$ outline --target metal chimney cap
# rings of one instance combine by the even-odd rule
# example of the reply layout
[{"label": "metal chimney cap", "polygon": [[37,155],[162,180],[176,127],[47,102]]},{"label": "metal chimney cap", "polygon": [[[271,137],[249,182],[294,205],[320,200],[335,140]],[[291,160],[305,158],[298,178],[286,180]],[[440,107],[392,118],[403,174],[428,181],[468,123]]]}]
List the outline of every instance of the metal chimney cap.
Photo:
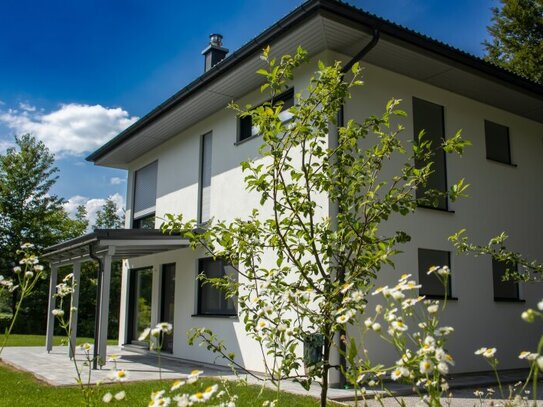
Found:
[{"label": "metal chimney cap", "polygon": [[212,33],[209,37],[210,38],[209,45],[215,47],[222,47],[222,43],[223,37],[221,34],[216,33]]}]

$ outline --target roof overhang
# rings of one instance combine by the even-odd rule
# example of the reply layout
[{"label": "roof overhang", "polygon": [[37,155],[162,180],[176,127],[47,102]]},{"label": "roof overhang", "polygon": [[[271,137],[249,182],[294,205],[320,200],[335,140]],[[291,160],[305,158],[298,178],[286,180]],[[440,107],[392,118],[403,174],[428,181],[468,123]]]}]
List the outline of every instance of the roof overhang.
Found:
[{"label": "roof overhang", "polygon": [[165,235],[159,230],[129,229],[96,229],[91,233],[47,248],[40,258],[52,265],[70,264],[75,262],[91,260],[95,257],[101,258],[108,254],[115,260],[139,257],[187,247],[189,242],[178,235]]},{"label": "roof overhang", "polygon": [[98,165],[122,168],[127,168],[132,161],[217,111],[225,108],[228,102],[238,98],[262,85],[263,77],[254,73],[264,65],[259,57],[263,48],[270,44],[274,56],[294,53],[298,46],[302,46],[312,57],[327,48],[352,57],[371,39],[371,33],[377,28],[380,32],[380,41],[364,59],[369,63],[451,91],[539,122],[543,123],[543,86],[500,68],[472,55],[356,8],[334,0],[310,0],[302,5],[177,93],[89,156],[88,160]]}]

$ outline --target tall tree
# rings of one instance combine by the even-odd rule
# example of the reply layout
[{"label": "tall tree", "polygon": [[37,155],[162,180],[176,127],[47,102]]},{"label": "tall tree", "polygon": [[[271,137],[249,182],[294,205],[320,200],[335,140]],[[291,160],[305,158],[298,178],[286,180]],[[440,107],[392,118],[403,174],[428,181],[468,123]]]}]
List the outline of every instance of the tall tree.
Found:
[{"label": "tall tree", "polygon": [[483,43],[486,50],[486,59],[498,65],[538,82],[543,83],[543,0],[501,0],[501,7],[493,7],[492,25],[487,27],[492,39]]},{"label": "tall tree", "polygon": [[[5,154],[0,154],[0,274],[9,275],[13,267],[18,262],[17,251],[23,242],[32,242],[39,253],[43,248],[80,235],[86,226],[81,219],[70,219],[63,206],[63,199],[51,193],[51,189],[58,179],[58,169],[54,164],[54,156],[41,141],[27,134],[15,138],[15,146],[7,150]],[[46,308],[47,294],[47,284],[37,284],[35,292],[26,302],[27,318],[21,318],[27,326],[25,330],[39,329],[45,318],[39,311]],[[34,312],[29,312],[31,305]],[[12,305],[16,299],[12,297]]]},{"label": "tall tree", "polygon": [[109,197],[101,209],[97,213],[96,224],[95,222],[94,228],[107,229],[119,229],[123,227],[123,217],[119,213],[119,209],[115,201],[110,197]]}]

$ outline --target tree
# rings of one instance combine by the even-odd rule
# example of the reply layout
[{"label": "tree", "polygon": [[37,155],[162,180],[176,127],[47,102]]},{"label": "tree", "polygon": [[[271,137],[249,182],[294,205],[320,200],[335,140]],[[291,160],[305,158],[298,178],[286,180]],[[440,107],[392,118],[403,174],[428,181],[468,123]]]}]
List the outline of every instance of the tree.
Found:
[{"label": "tree", "polygon": [[119,209],[115,201],[110,197],[106,199],[105,203],[102,207],[97,213],[96,224],[95,222],[94,228],[109,229],[119,229],[123,227],[124,219],[119,213]]},{"label": "tree", "polygon": [[[15,138],[15,147],[9,148],[5,154],[0,155],[0,274],[10,275],[13,267],[18,263],[17,251],[23,243],[30,242],[34,245],[38,254],[44,248],[62,241],[79,236],[86,227],[84,219],[70,219],[63,206],[64,200],[50,192],[58,178],[58,169],[54,164],[54,157],[43,143],[30,135],[26,134]],[[44,321],[47,301],[47,284],[40,282],[36,286],[33,294],[25,301],[24,318],[19,318],[27,327],[18,326],[18,329],[38,331]],[[16,300],[16,291],[10,300],[14,308]]]},{"label": "tree", "polygon": [[[435,149],[460,153],[467,144],[458,133],[436,146],[425,140],[423,132],[410,145],[401,139],[403,111],[398,108],[399,100],[390,100],[381,116],[373,116],[360,123],[350,120],[343,125],[337,121],[337,114],[353,88],[361,85],[361,69],[356,63],[347,81],[339,62],[329,66],[320,63],[306,90],[296,96],[296,104],[288,110],[293,118],[286,122],[281,119],[282,102],[274,102],[277,95],[286,90],[295,70],[305,59],[306,53],[301,49],[293,56],[284,56],[278,61],[270,57],[268,48],[262,55],[269,67],[257,71],[267,79],[261,90],[270,91],[271,101],[258,107],[243,108],[231,105],[243,118],[249,116],[262,135],[261,158],[243,164],[246,189],[259,195],[261,204],[246,217],[229,222],[213,220],[204,225],[184,220],[182,215],[167,214],[163,232],[179,232],[190,240],[193,248],[201,247],[212,257],[222,259],[238,272],[239,279],[227,274],[221,278],[201,278],[203,282],[225,290],[227,298],[237,297],[240,317],[248,335],[257,341],[270,360],[264,360],[267,377],[278,384],[281,379],[294,378],[307,388],[316,377],[321,379],[321,406],[326,404],[329,370],[342,368],[333,364],[331,352],[335,348],[345,356],[354,351],[346,342],[344,350],[337,338],[345,336],[346,325],[364,312],[365,300],[381,267],[393,264],[392,258],[399,251],[398,246],[411,239],[403,230],[384,236],[382,226],[391,216],[408,215],[417,208],[416,188],[425,188],[432,169],[431,159]],[[236,364],[235,359],[212,331],[203,328],[193,331],[191,341],[203,341],[204,345]],[[421,199],[428,206],[445,194],[452,201],[462,195],[466,187],[460,180],[447,193],[429,190]],[[313,361],[300,357],[302,343],[314,344],[317,356]],[[397,173],[390,177],[390,161],[403,164]],[[337,145],[329,144],[329,136],[337,125]],[[338,207],[336,214],[328,212],[333,207]],[[305,361],[306,371],[301,370]]]},{"label": "tree", "polygon": [[537,82],[543,83],[543,0],[501,0],[502,6],[492,8],[492,25],[487,27],[492,39],[483,43],[486,50],[486,56],[487,60]]}]

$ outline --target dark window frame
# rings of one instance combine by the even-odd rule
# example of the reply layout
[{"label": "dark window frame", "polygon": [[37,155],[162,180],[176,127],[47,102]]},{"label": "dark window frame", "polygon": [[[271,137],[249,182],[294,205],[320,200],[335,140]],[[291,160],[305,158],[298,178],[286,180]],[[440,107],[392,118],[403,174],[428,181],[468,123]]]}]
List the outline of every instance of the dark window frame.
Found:
[{"label": "dark window frame", "polygon": [[[219,309],[209,311],[203,310],[203,290],[206,288],[210,288],[214,290],[219,290],[219,289],[203,282],[199,277],[197,280],[197,295],[196,314],[192,316],[205,317],[225,317],[227,318],[238,317],[238,306],[237,297],[226,299],[226,294],[220,290],[220,296],[221,305]],[[223,259],[214,259],[211,257],[207,257],[198,259],[198,275],[204,273],[203,264],[207,262],[221,262],[222,273],[221,276],[225,276],[225,266],[229,266]],[[227,308],[228,301],[233,301],[234,311]]]},{"label": "dark window frame", "polygon": [[[429,267],[422,269],[421,264],[421,254],[426,251],[427,252],[435,252],[446,253],[447,257],[447,265],[451,271],[448,277],[447,290],[446,296],[448,300],[454,300],[458,299],[452,296],[452,279],[451,256],[451,252],[446,250],[432,249],[422,248],[418,248],[417,254],[418,268],[418,281],[422,286],[419,290],[419,295],[424,296],[428,299],[444,299],[446,295],[426,292],[424,290],[424,283],[421,278],[421,272],[424,278],[438,278],[437,276],[429,275],[427,274]],[[445,264],[431,264],[434,266],[442,266]],[[441,290],[442,294],[445,291]]]},{"label": "dark window frame", "polygon": [[[509,127],[486,119],[484,121],[485,149],[485,155],[487,160],[498,163],[504,164],[515,167],[518,165],[512,163],[511,146],[511,142],[510,131]],[[490,138],[495,137],[488,133],[490,132],[489,126],[496,126],[505,129],[506,133],[506,143],[507,153],[506,151],[507,158],[504,160],[496,156],[492,156],[489,153],[489,143],[493,142]]]},{"label": "dark window frame", "polygon": [[[503,263],[508,263],[496,259],[492,257],[492,271],[493,293],[493,297],[494,301],[499,302],[524,302],[520,295],[520,286],[519,282],[509,281],[503,281],[503,276],[505,273],[505,268],[501,274],[500,271],[502,270],[497,270],[496,266],[500,265],[500,268]],[[514,286],[515,292],[515,296],[510,296],[496,295],[496,289],[498,284],[510,285]],[[506,265],[505,267],[509,268],[514,271],[518,271],[518,264],[512,264],[511,268]]]},{"label": "dark window frame", "polygon": [[[132,228],[135,229],[155,229],[156,218],[156,214],[157,213],[153,212],[152,213],[136,218],[133,219],[132,224]],[[142,225],[144,225],[146,221],[150,220],[151,218],[153,222],[153,223],[152,227],[142,227]]]},{"label": "dark window frame", "polygon": [[[438,154],[441,153],[443,160],[443,182],[445,187],[443,191],[446,195],[443,201],[443,205],[434,206],[422,203],[418,203],[418,207],[422,208],[431,209],[448,212],[452,212],[450,210],[448,195],[448,186],[447,155],[443,148],[439,147],[439,151],[435,151],[434,154]],[[417,132],[416,123],[415,104],[416,106],[417,101],[433,105],[440,108],[441,114],[441,130],[443,141],[445,141],[446,137],[445,110],[444,106],[424,99],[413,96],[412,98],[413,120],[414,142],[418,142],[418,137],[421,129]],[[419,196],[419,191],[422,192],[423,197],[426,190],[433,189],[428,187],[423,188],[419,187],[416,192],[417,200],[423,198]],[[415,167],[419,168],[426,165],[426,163],[419,163],[415,160]],[[428,135],[427,129],[425,129],[425,135]],[[435,164],[431,169],[435,170]]]},{"label": "dark window frame", "polygon": [[[244,117],[238,117],[237,122],[237,133],[236,140],[235,144],[237,145],[260,136],[260,134],[252,134],[252,116],[246,116]],[[292,104],[287,106],[285,110],[289,108],[294,105],[294,88],[289,88],[289,89],[276,96],[273,101],[277,102],[282,101],[286,103],[288,100],[292,100]],[[269,99],[258,105],[255,108],[263,105],[272,101],[272,99]],[[283,122],[286,123],[292,119],[290,119]],[[249,135],[244,134],[249,132]]]}]

